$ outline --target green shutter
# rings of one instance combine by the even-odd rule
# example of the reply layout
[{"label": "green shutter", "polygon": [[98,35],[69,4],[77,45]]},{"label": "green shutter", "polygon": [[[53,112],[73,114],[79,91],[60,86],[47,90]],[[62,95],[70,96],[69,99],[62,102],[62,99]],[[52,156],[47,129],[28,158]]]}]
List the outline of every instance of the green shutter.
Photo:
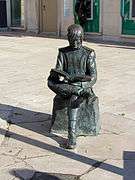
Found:
[{"label": "green shutter", "polygon": [[130,9],[131,5],[130,7],[131,0],[122,0],[121,2],[122,16],[122,34],[131,35],[135,35],[135,20],[134,20],[130,17],[130,13],[132,10]]},{"label": "green shutter", "polygon": [[[91,20],[87,20],[85,24],[84,25],[84,31],[87,32],[97,32],[98,34],[99,30],[99,26],[100,14],[100,0],[93,0],[93,19]],[[75,9],[74,11],[75,23],[79,24],[79,22],[77,14],[75,13]],[[73,6],[75,7],[76,0],[73,1]]]}]

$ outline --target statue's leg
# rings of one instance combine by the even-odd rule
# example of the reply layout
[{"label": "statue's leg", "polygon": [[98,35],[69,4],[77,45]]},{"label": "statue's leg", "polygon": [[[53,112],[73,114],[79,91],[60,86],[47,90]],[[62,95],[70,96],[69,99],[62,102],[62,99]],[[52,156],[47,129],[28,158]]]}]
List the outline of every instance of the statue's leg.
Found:
[{"label": "statue's leg", "polygon": [[76,130],[77,118],[79,106],[79,102],[78,104],[76,103],[79,97],[74,95],[70,98],[68,110],[68,141],[67,148],[72,149],[74,149],[76,146]]},{"label": "statue's leg", "polygon": [[70,107],[68,112],[69,112],[68,118],[69,116],[68,125],[68,145],[70,149],[70,145],[72,149],[73,148],[74,148],[75,145],[76,147],[76,128],[77,114],[78,109],[70,109]]}]

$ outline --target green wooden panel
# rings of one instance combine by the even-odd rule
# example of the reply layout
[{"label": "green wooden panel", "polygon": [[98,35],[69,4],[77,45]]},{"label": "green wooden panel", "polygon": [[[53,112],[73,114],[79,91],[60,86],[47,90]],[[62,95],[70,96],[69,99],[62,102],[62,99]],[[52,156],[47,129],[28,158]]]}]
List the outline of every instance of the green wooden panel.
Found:
[{"label": "green wooden panel", "polygon": [[14,26],[21,26],[21,0],[13,0],[9,1],[11,2],[11,25]]},{"label": "green wooden panel", "polygon": [[130,8],[130,6],[131,0],[123,0],[121,1],[122,11],[122,34],[131,35],[135,35],[135,22],[132,18],[131,20],[130,14],[130,11],[132,11]]},{"label": "green wooden panel", "polygon": [[[100,0],[93,0],[93,18],[92,20],[88,20],[84,25],[84,31],[87,32],[97,32],[98,34],[99,30],[99,26],[100,12]],[[77,14],[75,13],[75,9],[74,11],[75,19],[75,23],[79,24],[79,22]],[[74,0],[73,2],[74,8],[75,6],[76,0]]]}]

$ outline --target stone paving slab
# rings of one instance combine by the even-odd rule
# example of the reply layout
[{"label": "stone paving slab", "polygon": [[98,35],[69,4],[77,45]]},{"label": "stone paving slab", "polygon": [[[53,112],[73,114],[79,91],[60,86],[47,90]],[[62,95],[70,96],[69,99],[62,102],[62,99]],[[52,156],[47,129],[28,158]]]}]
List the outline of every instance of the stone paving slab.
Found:
[{"label": "stone paving slab", "polygon": [[8,123],[7,122],[9,119],[12,113],[11,109],[5,109],[7,110],[0,108],[0,145],[1,145],[5,138],[6,132],[8,128]]},{"label": "stone paving slab", "polygon": [[[8,127],[7,122],[1,119],[0,120],[0,145],[1,145],[5,138],[6,131]],[[3,133],[3,128],[5,131]]]},{"label": "stone paving slab", "polygon": [[[27,163],[29,164],[37,171],[45,172],[50,173],[55,173],[59,174],[59,173],[63,174],[76,175],[80,175],[86,172],[92,166],[89,164],[81,163],[81,162],[74,160],[65,156],[62,157],[60,154],[60,156],[56,155],[54,155],[47,157],[35,158],[26,160]],[[72,156],[76,156],[74,154],[74,152]],[[94,165],[94,162],[93,163]]]},{"label": "stone paving slab", "polygon": [[[33,177],[34,173],[35,172],[33,168],[24,162],[17,163],[17,162],[12,165],[9,165],[3,169],[0,169],[0,179],[5,180],[14,180],[12,179],[19,180],[29,180]],[[27,168],[27,172],[26,170]]]},{"label": "stone paving slab", "polygon": [[[105,113],[102,117],[103,128],[105,128],[99,136],[95,137],[91,136],[83,137],[78,137],[78,145],[75,151],[68,151],[63,149],[59,147],[59,144],[64,141],[65,136],[61,137],[49,136],[44,128],[38,123],[29,123],[23,124],[10,125],[9,132],[9,139],[5,141],[2,146],[1,153],[7,156],[16,158],[20,161],[25,161],[25,163],[32,167],[34,172],[39,172],[51,174],[55,173],[58,174],[62,173],[63,174],[74,175],[78,177],[82,177],[86,178],[87,176],[89,177],[87,172],[91,171],[95,171],[92,166],[98,162],[104,163],[109,165],[111,170],[112,166],[111,160],[119,161],[131,160],[134,156],[129,155],[125,157],[123,153],[129,151],[134,152],[135,145],[134,140],[135,137],[132,132],[128,132],[126,128],[124,130],[122,126],[120,126],[122,120],[126,122],[127,121],[130,128],[134,125],[134,121],[125,118],[120,116],[113,115],[110,113]],[[18,169],[22,176],[28,172],[21,171],[22,168],[21,163]],[[116,173],[112,178],[122,176]],[[110,119],[111,125],[108,123],[108,119]],[[37,130],[34,128],[33,130],[33,126],[36,126]],[[110,126],[112,126],[112,131],[110,131]],[[117,124],[113,122],[117,120]],[[134,165],[133,163],[132,169],[134,169]],[[121,132],[121,127],[124,131]],[[106,161],[110,161],[108,164]],[[101,177],[104,176],[104,172]],[[87,174],[85,177],[83,174]],[[5,150],[4,154],[3,153],[4,149]],[[15,147],[16,149],[14,153]],[[100,170],[100,164],[99,167]]]},{"label": "stone paving slab", "polygon": [[128,134],[133,134],[135,131],[135,123],[134,119],[130,119],[125,117],[125,114],[119,114],[119,115],[106,112],[106,113],[101,114],[100,119],[101,117],[102,123],[102,128],[101,133],[109,133],[117,135]]},{"label": "stone paving slab", "polygon": [[50,120],[51,116],[50,114],[46,114],[41,112],[37,112],[36,110],[36,112],[26,109],[12,106],[8,105],[0,104],[0,117],[1,119],[13,124],[19,123],[23,123],[38,122],[46,121]]}]

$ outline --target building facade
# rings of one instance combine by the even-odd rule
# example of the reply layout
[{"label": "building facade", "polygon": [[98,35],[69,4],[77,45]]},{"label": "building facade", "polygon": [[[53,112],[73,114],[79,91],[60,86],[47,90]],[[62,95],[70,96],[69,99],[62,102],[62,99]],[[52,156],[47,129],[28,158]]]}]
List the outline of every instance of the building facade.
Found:
[{"label": "building facade", "polygon": [[[64,23],[64,19],[62,18],[64,11],[63,13],[64,4],[65,0],[0,0],[0,30],[7,29],[22,29],[31,32],[36,32],[34,33],[43,32],[56,34],[60,34],[62,30],[62,24]],[[66,24],[70,24],[71,22],[69,16],[68,17]],[[73,8],[72,5],[72,0],[69,0],[71,7],[69,8]],[[72,17],[73,18],[73,10],[71,14]],[[72,19],[72,23],[73,23],[73,19]]]},{"label": "building facade", "polygon": [[135,0],[75,0],[0,0],[0,29],[4,28],[19,29],[24,29],[24,30],[37,33],[42,32],[51,34],[64,35],[68,26],[73,23],[77,23],[82,25],[86,34],[91,35],[96,35],[105,39],[119,40],[125,38],[130,38],[131,40],[135,38]]},{"label": "building facade", "polygon": [[[135,40],[135,0],[83,0],[85,1],[79,0],[74,0],[73,6],[73,10],[75,19],[75,22],[80,24],[81,22],[81,18],[80,18],[82,15],[82,25],[86,34],[97,35],[101,37],[102,39],[111,40],[117,40],[117,41],[121,40],[125,40],[125,41],[129,39],[129,41]],[[80,11],[82,12],[80,14],[79,10]],[[84,10],[84,14],[82,13]]]}]

